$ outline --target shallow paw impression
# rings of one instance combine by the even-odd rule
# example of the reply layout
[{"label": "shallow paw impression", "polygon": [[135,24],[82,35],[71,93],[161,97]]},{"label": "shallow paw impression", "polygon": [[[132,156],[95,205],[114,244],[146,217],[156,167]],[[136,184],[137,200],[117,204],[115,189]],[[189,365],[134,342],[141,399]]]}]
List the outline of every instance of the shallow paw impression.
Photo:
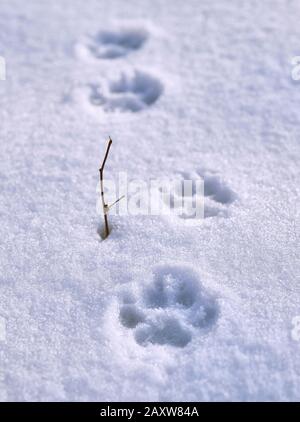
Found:
[{"label": "shallow paw impression", "polygon": [[119,319],[123,326],[134,331],[134,337],[137,343],[142,346],[155,345],[167,345],[181,348],[187,345],[199,331],[203,333],[209,331],[216,322],[219,312],[217,303],[214,297],[203,288],[197,274],[192,269],[179,266],[164,265],[156,267],[153,272],[153,276],[150,282],[142,286],[137,297],[129,303],[123,303],[120,308]]},{"label": "shallow paw impression", "polygon": [[144,72],[136,71],[131,75],[123,73],[119,80],[109,82],[108,86],[103,86],[95,84],[90,85],[90,95],[89,100],[91,105],[95,107],[102,107],[107,112],[113,111],[130,112],[138,112],[150,106],[156,102],[160,96],[163,90],[162,83],[154,77]]},{"label": "shallow paw impression", "polygon": [[109,30],[101,31],[97,34],[89,39],[90,40],[86,43],[86,47],[93,56],[98,59],[114,59],[125,56],[132,52],[141,48],[148,38],[148,32],[142,29],[120,29],[111,31]]}]

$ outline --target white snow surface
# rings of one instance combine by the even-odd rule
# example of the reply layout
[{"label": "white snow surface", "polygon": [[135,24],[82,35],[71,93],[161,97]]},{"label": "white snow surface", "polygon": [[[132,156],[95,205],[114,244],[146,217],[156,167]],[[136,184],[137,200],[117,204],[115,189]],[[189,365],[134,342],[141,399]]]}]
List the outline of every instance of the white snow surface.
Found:
[{"label": "white snow surface", "polygon": [[[169,401],[296,400],[300,398],[300,340],[294,318],[300,315],[299,251],[299,191],[300,83],[291,78],[291,58],[300,55],[299,0],[109,0],[0,0],[0,55],[6,58],[6,81],[0,81],[0,128],[1,150],[0,173],[0,325],[0,401]],[[179,173],[206,175],[211,192],[206,217],[193,228],[178,217],[146,216],[113,216],[111,236],[103,242],[97,233],[102,220],[96,213],[98,170],[109,134],[114,140],[107,164],[107,177],[126,170],[130,179],[170,178]]]}]

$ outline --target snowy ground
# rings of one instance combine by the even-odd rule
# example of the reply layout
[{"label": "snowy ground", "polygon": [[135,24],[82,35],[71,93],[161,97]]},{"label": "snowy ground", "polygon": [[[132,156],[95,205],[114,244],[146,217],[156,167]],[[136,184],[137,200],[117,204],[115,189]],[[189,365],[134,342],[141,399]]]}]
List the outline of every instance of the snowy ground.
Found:
[{"label": "snowy ground", "polygon": [[[300,315],[299,246],[299,117],[300,83],[292,80],[291,58],[300,55],[300,3],[296,0],[177,0],[54,0],[2,0],[0,6],[0,53],[7,61],[7,81],[0,81],[1,156],[0,169],[0,237],[0,400],[297,400],[300,396],[300,333],[295,318]],[[199,226],[190,227],[179,217],[113,217],[111,237],[102,242],[97,232],[100,219],[95,210],[98,169],[109,133],[114,141],[106,172],[127,171],[129,177],[142,179],[170,177],[180,172],[190,175],[214,174],[218,179],[212,186],[216,200]]]}]

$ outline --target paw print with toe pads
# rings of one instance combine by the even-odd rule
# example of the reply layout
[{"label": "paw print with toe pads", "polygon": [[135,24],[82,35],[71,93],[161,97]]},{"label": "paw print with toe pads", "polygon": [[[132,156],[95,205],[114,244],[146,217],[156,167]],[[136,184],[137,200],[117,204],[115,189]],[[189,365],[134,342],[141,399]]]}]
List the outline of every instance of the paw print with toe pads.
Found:
[{"label": "paw print with toe pads", "polygon": [[103,84],[91,84],[88,99],[89,106],[95,111],[102,109],[105,113],[118,111],[121,112],[131,112],[133,113],[141,111],[153,105],[159,98],[163,90],[163,85],[158,79],[148,73],[136,70],[136,71],[128,73],[123,73],[119,79],[102,83]]},{"label": "paw print with toe pads", "polygon": [[124,299],[120,307],[119,320],[124,327],[134,331],[134,337],[137,343],[142,346],[155,345],[167,345],[181,348],[186,346],[197,332],[208,332],[216,322],[219,312],[217,303],[215,298],[203,288],[196,272],[190,268],[179,266],[164,265],[155,267],[151,281],[140,287],[136,298],[129,301]]},{"label": "paw print with toe pads", "polygon": [[[229,206],[236,200],[237,196],[233,191],[220,176],[217,172],[205,169],[201,169],[192,173],[180,172],[176,178],[176,188],[172,190],[171,195],[163,196],[163,200],[164,206],[171,210],[171,214],[183,219],[196,222],[203,217],[206,218],[221,216],[225,217],[228,216]],[[186,187],[189,181],[191,187],[188,191]],[[196,202],[198,206],[198,215],[195,210]],[[202,189],[199,189],[200,183],[202,180]],[[203,212],[199,212],[200,206]]]}]

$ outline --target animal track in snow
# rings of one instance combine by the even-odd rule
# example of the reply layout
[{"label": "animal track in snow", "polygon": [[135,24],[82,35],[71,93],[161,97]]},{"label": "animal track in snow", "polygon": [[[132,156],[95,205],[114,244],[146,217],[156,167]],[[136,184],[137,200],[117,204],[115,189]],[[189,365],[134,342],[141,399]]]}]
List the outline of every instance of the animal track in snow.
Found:
[{"label": "animal track in snow", "polygon": [[114,59],[128,55],[128,54],[141,48],[148,38],[148,32],[143,29],[135,29],[133,28],[129,29],[123,28],[125,29],[111,30],[107,30],[101,31],[94,36],[89,37],[88,39],[79,46],[79,51],[86,55],[90,55],[97,59]]},{"label": "animal track in snow", "polygon": [[[226,184],[217,173],[209,170],[200,170],[190,174],[184,172],[180,173],[180,178],[177,183],[170,196],[164,196],[163,199],[164,204],[168,207],[180,218],[187,219],[200,219],[196,216],[195,205],[196,201],[200,204],[204,205],[204,218],[228,215],[228,208],[236,199],[236,195]],[[188,180],[192,181],[191,187],[191,191],[187,194],[184,187],[184,181]],[[196,187],[196,180],[203,180],[203,190],[199,192]],[[183,205],[181,199],[184,192],[185,195]]]},{"label": "animal track in snow", "polygon": [[163,265],[155,268],[151,282],[147,284],[140,293],[138,298],[131,297],[124,298],[120,310],[119,319],[123,326],[134,331],[134,337],[137,343],[142,346],[147,346],[151,344],[158,345],[168,345],[176,347],[184,347],[191,341],[197,329],[203,332],[210,330],[215,323],[219,313],[216,301],[202,286],[197,274],[189,268],[178,266]]},{"label": "animal track in snow", "polygon": [[89,103],[94,107],[102,107],[107,112],[115,111],[117,110],[123,112],[138,112],[154,104],[160,96],[163,90],[162,83],[154,77],[144,72],[136,71],[132,74],[127,74],[123,73],[120,79],[110,82],[104,85],[100,85],[92,84],[90,87]]}]

